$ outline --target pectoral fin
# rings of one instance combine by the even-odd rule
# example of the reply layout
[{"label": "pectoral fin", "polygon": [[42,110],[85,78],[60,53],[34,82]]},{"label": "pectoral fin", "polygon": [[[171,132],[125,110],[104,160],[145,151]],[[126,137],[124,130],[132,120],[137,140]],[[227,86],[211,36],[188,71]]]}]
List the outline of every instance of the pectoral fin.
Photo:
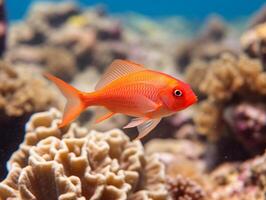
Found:
[{"label": "pectoral fin", "polygon": [[142,113],[147,113],[152,112],[158,109],[161,105],[162,104],[158,104],[153,101],[147,97],[142,95],[140,95],[136,97],[136,105],[137,103],[136,109]]},{"label": "pectoral fin", "polygon": [[137,138],[133,139],[135,140],[138,140],[142,138],[152,131],[158,124],[161,120],[161,118],[156,118],[158,119],[149,119],[147,120],[143,123],[137,126],[139,134]]}]

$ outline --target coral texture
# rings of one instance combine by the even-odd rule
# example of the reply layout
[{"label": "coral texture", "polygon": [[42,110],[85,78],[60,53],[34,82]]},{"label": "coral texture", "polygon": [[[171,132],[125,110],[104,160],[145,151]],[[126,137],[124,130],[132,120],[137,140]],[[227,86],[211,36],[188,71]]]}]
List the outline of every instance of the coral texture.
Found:
[{"label": "coral texture", "polygon": [[202,188],[197,184],[193,181],[192,181],[181,176],[177,176],[176,178],[168,180],[168,183],[169,191],[171,191],[171,197],[176,200],[204,200],[206,195]]},{"label": "coral texture", "polygon": [[211,138],[217,138],[219,135],[219,129],[222,133],[224,123],[219,123],[228,117],[225,107],[229,105],[233,105],[237,104],[241,101],[259,101],[265,97],[265,81],[263,77],[266,76],[259,61],[254,59],[250,59],[243,55],[237,57],[230,54],[223,54],[220,58],[209,63],[209,69],[203,81],[199,86],[200,91],[208,97],[205,100],[201,102],[199,109],[195,117],[195,121],[199,132],[206,134]]},{"label": "coral texture", "polygon": [[159,155],[159,159],[165,164],[165,168],[167,176],[171,179],[175,179],[177,174],[181,175],[194,181],[201,185],[204,185],[206,173],[205,175],[206,167],[207,167],[205,162],[203,159],[206,150],[204,145],[198,142],[185,139],[154,139],[145,144],[145,151],[149,154],[156,153]]},{"label": "coral texture", "polygon": [[48,195],[50,199],[59,199],[63,200],[70,199],[131,199],[152,199],[156,200],[167,199],[167,191],[165,185],[165,179],[164,166],[158,159],[156,155],[146,156],[142,146],[139,141],[130,142],[128,137],[119,130],[113,130],[103,133],[94,131],[88,132],[88,130],[73,124],[63,129],[58,129],[57,126],[62,113],[52,108],[50,111],[34,114],[26,126],[26,134],[25,139],[20,148],[12,157],[9,162],[10,171],[8,176],[0,185],[0,197],[3,199],[46,199]]},{"label": "coral texture", "polygon": [[47,89],[47,82],[43,79],[38,71],[29,69],[21,68],[11,68],[5,61],[0,61],[0,107],[1,113],[3,113],[2,117],[4,118],[3,115],[11,117],[17,117],[25,114],[43,110],[52,105],[56,105],[55,94],[52,90]]},{"label": "coral texture", "polygon": [[216,17],[210,17],[201,33],[195,38],[180,45],[177,49],[176,58],[177,66],[182,70],[189,66],[194,60],[209,61],[217,58],[221,54],[225,52],[237,52],[239,48],[237,48],[228,41],[226,36],[227,32],[226,28],[224,24],[220,18]]},{"label": "coral texture", "polygon": [[210,199],[217,200],[261,200],[265,198],[265,166],[265,154],[255,158],[242,163],[228,164],[224,164],[219,167],[210,174],[209,187],[208,195]]},{"label": "coral texture", "polygon": [[262,62],[265,69],[266,67],[266,22],[259,24],[254,27],[246,32],[245,32],[241,38],[241,42],[242,46],[245,51],[249,56],[259,58]]},{"label": "coral texture", "polygon": [[4,164],[9,158],[13,151],[15,151],[22,140],[24,131],[24,126],[29,117],[32,113],[44,110],[51,106],[56,106],[60,107],[59,99],[56,96],[56,92],[49,86],[47,81],[41,76],[39,71],[33,68],[29,68],[19,67],[10,66],[8,63],[1,60],[0,63],[0,126],[1,138],[0,143],[1,151],[6,152],[0,154],[0,176],[1,178],[5,176],[6,170]]},{"label": "coral texture", "polygon": [[265,143],[266,131],[266,109],[264,104],[262,103],[253,104],[249,103],[241,103],[231,109],[231,118],[226,119],[228,123],[234,131],[234,132],[241,143],[249,150],[256,153],[259,152],[263,152],[266,145]]}]

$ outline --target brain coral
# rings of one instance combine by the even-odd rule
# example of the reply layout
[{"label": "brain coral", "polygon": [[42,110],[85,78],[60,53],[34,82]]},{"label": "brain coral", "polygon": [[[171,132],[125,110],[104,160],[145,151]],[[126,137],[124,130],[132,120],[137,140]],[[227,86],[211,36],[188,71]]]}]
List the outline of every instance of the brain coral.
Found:
[{"label": "brain coral", "polygon": [[57,125],[62,114],[54,108],[46,112],[34,114],[26,125],[26,132],[25,139],[18,151],[14,153],[9,162],[10,172],[6,179],[0,183],[0,199],[35,199],[40,200],[49,198],[50,200],[57,199],[63,200],[76,199],[83,200],[88,199],[92,200],[101,199],[150,199],[159,200],[167,199],[167,192],[165,184],[165,178],[164,167],[155,154],[149,156],[145,155],[143,147],[139,141],[135,141],[131,142],[128,137],[119,130],[115,129],[104,133],[93,131],[90,132],[86,129],[78,127],[75,123],[63,129],[58,129]]}]

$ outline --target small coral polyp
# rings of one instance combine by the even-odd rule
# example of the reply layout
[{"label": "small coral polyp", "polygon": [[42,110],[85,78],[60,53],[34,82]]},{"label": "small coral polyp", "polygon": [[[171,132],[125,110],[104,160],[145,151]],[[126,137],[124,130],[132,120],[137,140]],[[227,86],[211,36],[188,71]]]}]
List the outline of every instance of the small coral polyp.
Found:
[{"label": "small coral polyp", "polygon": [[131,142],[125,134],[117,129],[102,133],[94,131],[88,132],[87,129],[81,128],[74,123],[64,129],[58,129],[57,125],[62,114],[56,109],[52,109],[46,112],[34,114],[26,126],[26,132],[25,139],[18,151],[14,153],[9,162],[10,171],[8,176],[0,185],[0,199],[32,199],[43,200],[47,198],[65,200],[70,199],[89,200],[98,199],[149,199],[160,200],[167,199],[167,192],[165,182],[165,177],[164,166],[159,160],[156,155],[146,156],[141,141],[135,141]]}]

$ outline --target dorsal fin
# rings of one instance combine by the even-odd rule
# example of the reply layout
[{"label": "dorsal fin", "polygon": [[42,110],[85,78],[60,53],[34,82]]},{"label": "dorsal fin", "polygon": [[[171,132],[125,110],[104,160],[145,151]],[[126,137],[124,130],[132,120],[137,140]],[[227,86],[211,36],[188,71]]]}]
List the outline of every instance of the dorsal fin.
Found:
[{"label": "dorsal fin", "polygon": [[144,66],[140,64],[135,63],[131,61],[116,59],[111,64],[107,69],[106,71],[95,87],[95,90],[98,90],[103,87],[115,80],[121,77],[131,73],[141,71],[146,70]]}]

